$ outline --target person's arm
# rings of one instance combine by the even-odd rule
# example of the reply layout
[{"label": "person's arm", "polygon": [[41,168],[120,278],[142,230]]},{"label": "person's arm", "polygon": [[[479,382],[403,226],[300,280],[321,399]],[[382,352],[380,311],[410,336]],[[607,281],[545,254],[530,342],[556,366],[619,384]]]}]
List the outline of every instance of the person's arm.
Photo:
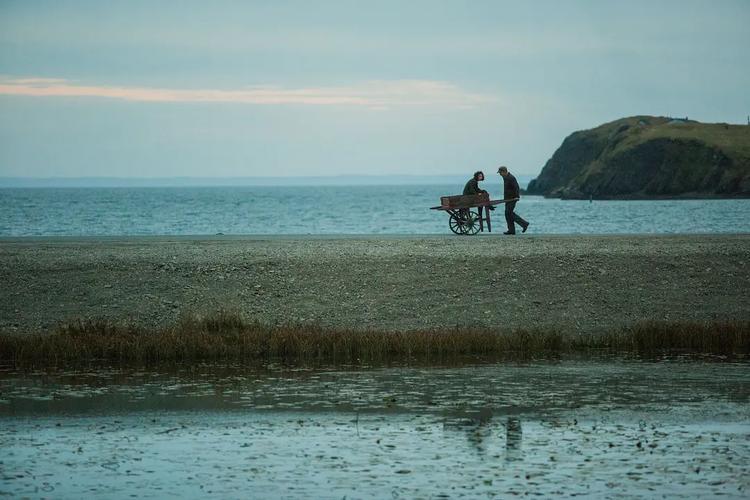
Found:
[{"label": "person's arm", "polygon": [[464,190],[464,195],[474,195],[479,193],[478,183],[477,183],[476,179],[472,179],[467,182],[467,183]]},{"label": "person's arm", "polygon": [[517,181],[515,177],[510,178],[510,189],[510,198],[512,199],[519,198],[520,196],[520,188]]},{"label": "person's arm", "polygon": [[477,195],[478,194],[483,194],[487,193],[487,191],[483,189],[481,189],[478,185],[479,180],[478,182],[475,178],[473,181],[473,194]]}]

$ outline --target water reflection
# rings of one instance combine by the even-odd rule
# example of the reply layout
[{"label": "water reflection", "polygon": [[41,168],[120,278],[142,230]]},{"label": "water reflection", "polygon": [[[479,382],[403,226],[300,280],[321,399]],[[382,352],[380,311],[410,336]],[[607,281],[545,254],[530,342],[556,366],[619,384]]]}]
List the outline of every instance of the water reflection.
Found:
[{"label": "water reflection", "polygon": [[506,433],[506,444],[505,448],[507,461],[517,461],[522,459],[522,450],[521,446],[522,442],[522,431],[521,418],[509,416],[506,421],[505,425]]},{"label": "water reflection", "polygon": [[380,497],[391,490],[404,497],[484,497],[498,494],[543,496],[586,495],[593,497],[673,495],[742,497],[750,487],[750,374],[747,363],[621,362],[564,361],[443,368],[406,367],[359,370],[249,370],[242,368],[201,367],[162,373],[126,371],[43,374],[0,374],[0,454],[3,458],[0,491],[23,498],[54,488],[55,497],[78,498],[95,493],[106,497],[145,496],[195,496],[196,491],[219,497]]},{"label": "water reflection", "polygon": [[695,402],[711,401],[718,411],[726,403],[747,403],[750,399],[750,371],[747,362],[728,363],[613,361],[604,362],[572,360],[556,362],[503,363],[474,366],[433,368],[409,367],[346,370],[336,369],[284,369],[253,370],[246,367],[226,367],[198,366],[159,372],[128,370],[101,370],[88,372],[26,373],[0,372],[0,415],[139,411],[144,410],[225,410],[229,409],[384,412],[415,412],[445,415],[454,420],[467,419],[478,425],[494,415],[548,414],[584,408],[631,411],[663,410],[672,406],[686,408]]},{"label": "water reflection", "polygon": [[451,415],[446,417],[443,422],[443,428],[447,431],[457,431],[465,434],[466,438],[472,449],[480,455],[485,455],[489,450],[497,447],[497,442],[501,437],[504,429],[505,437],[505,460],[509,462],[522,460],[522,438],[523,434],[521,420],[519,416],[507,416],[504,422],[494,416],[492,408],[485,407],[475,411],[463,412],[461,416]]},{"label": "water reflection", "polygon": [[480,454],[485,453],[487,448],[487,442],[493,439],[496,428],[493,424],[493,409],[489,407],[481,407],[475,410],[455,410],[446,412],[443,422],[443,429],[449,431],[456,431],[465,434],[467,440],[475,451]]}]

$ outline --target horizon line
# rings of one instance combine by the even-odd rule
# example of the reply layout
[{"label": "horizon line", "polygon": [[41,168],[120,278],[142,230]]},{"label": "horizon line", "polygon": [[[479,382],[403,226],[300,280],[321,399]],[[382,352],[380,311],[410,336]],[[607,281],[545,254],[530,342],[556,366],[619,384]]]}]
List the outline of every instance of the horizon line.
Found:
[{"label": "horizon line", "polygon": [[[288,176],[249,176],[203,177],[180,176],[176,177],[46,177],[22,177],[0,176],[0,188],[41,188],[134,187],[203,187],[252,186],[355,185],[365,186],[382,185],[415,185],[462,184],[471,174],[450,174],[421,175],[409,174],[379,175],[354,174],[348,175]],[[518,174],[520,183],[525,184],[536,176]]]},{"label": "horizon line", "polygon": [[240,179],[244,178],[251,179],[299,178],[326,178],[349,177],[377,178],[386,177],[462,177],[465,175],[459,174],[449,174],[440,173],[436,174],[331,174],[309,175],[276,175],[272,176],[254,175],[207,176],[192,176],[188,175],[172,176],[119,176],[115,175],[107,176],[22,176],[0,175],[0,179],[34,179],[38,180],[77,179],[120,179],[127,180],[140,179],[144,180],[159,179]]}]

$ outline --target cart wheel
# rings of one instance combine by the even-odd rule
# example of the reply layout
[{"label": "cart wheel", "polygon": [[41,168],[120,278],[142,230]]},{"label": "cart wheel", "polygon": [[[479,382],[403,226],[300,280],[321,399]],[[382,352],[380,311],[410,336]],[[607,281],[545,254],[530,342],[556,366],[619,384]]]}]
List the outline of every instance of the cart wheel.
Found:
[{"label": "cart wheel", "polygon": [[456,213],[452,213],[449,218],[449,226],[452,232],[458,235],[462,235],[465,234],[465,223],[462,216]]},{"label": "cart wheel", "polygon": [[469,211],[465,214],[464,223],[464,235],[475,235],[479,232],[480,228],[480,224],[479,217],[478,213],[474,211]]}]

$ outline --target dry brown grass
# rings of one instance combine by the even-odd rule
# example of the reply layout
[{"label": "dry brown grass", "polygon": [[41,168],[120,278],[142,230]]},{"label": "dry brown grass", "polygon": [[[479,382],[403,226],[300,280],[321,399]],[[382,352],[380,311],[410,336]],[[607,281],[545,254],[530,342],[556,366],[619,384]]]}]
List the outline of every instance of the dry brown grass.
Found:
[{"label": "dry brown grass", "polygon": [[324,329],[318,326],[292,325],[275,326],[245,321],[239,314],[222,311],[208,317],[189,317],[170,327],[151,332],[131,325],[118,325],[102,320],[76,321],[60,325],[54,332],[46,334],[0,334],[0,361],[18,366],[32,365],[59,366],[81,363],[138,364],[215,361],[257,363],[277,361],[291,363],[368,363],[401,360],[405,361],[440,362],[460,357],[523,356],[602,350],[633,353],[650,353],[673,350],[710,354],[746,354],[750,352],[750,323],[668,323],[646,322],[615,332],[586,336],[565,335],[554,330],[500,330],[473,328],[397,332]]},{"label": "dry brown grass", "polygon": [[711,323],[689,322],[673,323],[650,321],[637,324],[629,328],[620,331],[605,334],[597,341],[602,348],[639,353],[647,353],[674,350],[710,354],[745,354],[750,353],[750,322],[719,322]]}]

